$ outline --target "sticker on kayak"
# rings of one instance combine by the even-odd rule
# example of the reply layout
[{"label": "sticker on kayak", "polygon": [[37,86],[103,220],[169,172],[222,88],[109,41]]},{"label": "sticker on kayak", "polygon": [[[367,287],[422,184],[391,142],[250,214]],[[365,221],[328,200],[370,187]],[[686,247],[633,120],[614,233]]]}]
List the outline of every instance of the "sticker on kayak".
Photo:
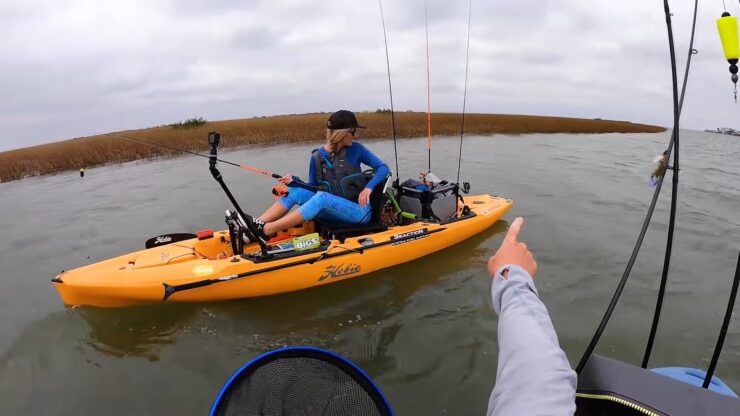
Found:
[{"label": "sticker on kayak", "polygon": [[390,237],[391,244],[393,246],[420,239],[428,237],[429,233],[428,228],[423,228],[418,230],[410,231],[405,233],[394,235]]},{"label": "sticker on kayak", "polygon": [[321,281],[327,278],[336,278],[338,277],[357,273],[361,271],[361,266],[353,263],[346,264],[348,265],[343,264],[335,265],[331,265],[326,267],[323,274],[319,277],[318,281]]},{"label": "sticker on kayak", "polygon": [[213,270],[214,272],[213,266],[206,264],[202,264],[195,267],[194,267],[192,271],[194,275],[202,277],[207,276],[213,273]]},{"label": "sticker on kayak", "polygon": [[304,251],[313,249],[317,248],[321,246],[320,238],[318,233],[313,233],[293,239],[293,243],[294,251]]}]

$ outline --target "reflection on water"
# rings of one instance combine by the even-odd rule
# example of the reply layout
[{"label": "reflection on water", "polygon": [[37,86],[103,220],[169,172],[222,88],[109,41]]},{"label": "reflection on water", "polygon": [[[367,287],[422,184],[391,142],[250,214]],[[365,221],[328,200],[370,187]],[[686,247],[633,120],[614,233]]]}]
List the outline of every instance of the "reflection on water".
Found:
[{"label": "reflection on water", "polygon": [[[4,230],[0,250],[0,414],[205,414],[222,384],[234,370],[259,353],[286,345],[310,345],[332,349],[360,364],[384,389],[399,414],[483,414],[494,381],[497,355],[496,318],[490,306],[490,280],[486,274],[486,260],[500,242],[507,225],[501,220],[490,230],[453,247],[410,263],[334,284],[279,296],[206,304],[164,304],[122,309],[64,309],[48,280],[60,271],[139,249],[149,237],[160,234],[224,228],[222,213],[229,203],[208,172],[207,161],[194,157],[88,169],[83,181],[76,172],[0,185],[0,229]],[[551,313],[560,341],[572,363],[578,359],[608,303],[634,243],[653,190],[646,185],[654,156],[664,150],[668,133],[625,135],[550,135],[467,137],[461,179],[471,181],[474,192],[509,196],[516,202],[506,219],[521,215],[527,219],[521,237],[535,253],[539,265],[538,290]],[[652,364],[706,367],[720,326],[735,264],[740,230],[740,140],[684,131],[678,218],[670,280]],[[641,359],[662,266],[670,198],[662,196],[631,278],[597,351],[634,364]],[[266,147],[251,147],[225,153],[225,158],[303,176],[310,145]],[[262,212],[270,203],[270,180],[223,167],[224,177],[247,212]],[[734,316],[717,372],[729,385],[740,389],[740,321]],[[432,164],[438,177],[456,175],[458,138],[436,138]],[[426,168],[426,149],[413,139],[399,142],[401,177],[409,177]],[[393,158],[391,141],[374,141],[367,144],[387,161]]]},{"label": "reflection on water", "polygon": [[183,331],[189,330],[187,323],[193,321],[199,308],[194,305],[180,304],[168,305],[152,305],[128,308],[124,311],[115,309],[79,308],[73,310],[78,316],[83,319],[89,328],[89,336],[86,343],[95,350],[103,354],[122,358],[129,357],[141,357],[153,361],[157,361],[159,357],[159,352],[162,346],[172,344]]}]

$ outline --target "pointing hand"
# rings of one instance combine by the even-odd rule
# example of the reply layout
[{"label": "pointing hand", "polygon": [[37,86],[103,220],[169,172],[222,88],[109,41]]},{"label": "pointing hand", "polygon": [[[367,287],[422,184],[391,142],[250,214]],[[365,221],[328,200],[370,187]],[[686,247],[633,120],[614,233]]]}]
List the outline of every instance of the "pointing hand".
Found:
[{"label": "pointing hand", "polygon": [[[488,261],[488,270],[491,276],[494,276],[496,272],[500,267],[511,264],[520,266],[527,271],[533,279],[537,271],[537,264],[532,254],[524,243],[518,241],[517,239],[524,222],[523,218],[517,217],[512,223],[503,242],[497,251]],[[506,272],[503,277],[507,277]]]}]

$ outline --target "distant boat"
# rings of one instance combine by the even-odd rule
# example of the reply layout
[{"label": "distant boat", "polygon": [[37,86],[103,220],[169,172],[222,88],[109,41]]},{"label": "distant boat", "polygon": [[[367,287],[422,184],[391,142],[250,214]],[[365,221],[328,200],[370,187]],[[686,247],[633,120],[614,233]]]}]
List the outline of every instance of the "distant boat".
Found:
[{"label": "distant boat", "polygon": [[714,130],[705,130],[705,132],[707,132],[719,134],[731,135],[736,136],[740,136],[740,131],[730,128],[725,128],[727,127],[723,128],[718,128]]}]

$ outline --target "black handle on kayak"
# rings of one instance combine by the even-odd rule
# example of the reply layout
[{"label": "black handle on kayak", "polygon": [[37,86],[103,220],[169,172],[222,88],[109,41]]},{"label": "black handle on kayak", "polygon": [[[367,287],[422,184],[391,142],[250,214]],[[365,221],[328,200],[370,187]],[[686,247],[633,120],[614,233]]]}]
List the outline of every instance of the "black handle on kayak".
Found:
[{"label": "black handle on kayak", "polygon": [[215,281],[209,279],[175,286],[172,286],[166,283],[162,283],[164,287],[164,292],[163,301],[167,301],[167,299],[175,293],[179,291],[198,288],[210,285]]}]

